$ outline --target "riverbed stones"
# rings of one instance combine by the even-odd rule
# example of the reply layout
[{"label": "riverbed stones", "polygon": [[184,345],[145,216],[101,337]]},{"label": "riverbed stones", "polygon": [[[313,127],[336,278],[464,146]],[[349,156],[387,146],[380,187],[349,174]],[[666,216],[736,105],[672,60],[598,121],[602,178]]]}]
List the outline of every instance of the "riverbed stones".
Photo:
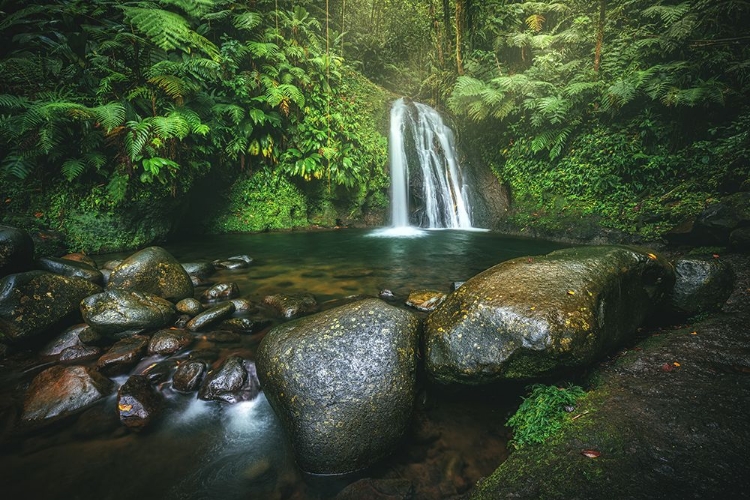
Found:
[{"label": "riverbed stones", "polygon": [[206,370],[206,365],[203,361],[197,360],[186,360],[179,364],[173,376],[172,384],[174,389],[183,392],[192,392],[198,389]]},{"label": "riverbed stones", "polygon": [[198,314],[203,311],[203,307],[201,303],[196,299],[191,297],[183,299],[176,304],[175,307],[178,312],[182,314],[186,314],[192,317]]},{"label": "riverbed stones", "polygon": [[174,328],[158,330],[151,338],[148,345],[148,354],[169,355],[174,353],[190,345],[193,341],[193,335],[184,329]]},{"label": "riverbed stones", "polygon": [[367,467],[392,452],[403,435],[409,422],[415,397],[419,322],[413,313],[387,304],[379,299],[370,298],[276,326],[265,335],[257,354],[258,372],[266,395],[291,439],[299,466],[306,472],[318,474],[344,474]]},{"label": "riverbed stones", "polygon": [[163,397],[154,388],[146,375],[132,375],[128,379],[118,390],[117,401],[117,405],[120,421],[129,428],[136,431],[140,431],[157,418],[163,405]]},{"label": "riverbed stones", "polygon": [[225,302],[214,306],[202,312],[186,323],[186,328],[191,331],[197,331],[216,324],[229,317],[235,312],[235,305],[231,302]]},{"label": "riverbed stones", "polygon": [[43,371],[32,380],[25,398],[22,419],[26,421],[39,421],[69,415],[82,409],[110,394],[113,388],[113,384],[110,380],[91,368],[77,365],[71,366],[63,366],[57,365]]},{"label": "riverbed stones", "polygon": [[68,328],[45,346],[39,353],[41,356],[58,356],[63,350],[76,345],[82,345],[82,342],[78,335],[89,326],[85,324],[77,324]]},{"label": "riverbed stones", "polygon": [[200,388],[198,398],[205,400],[215,400],[230,403],[253,400],[259,393],[260,389],[255,363],[244,359],[239,356],[233,355],[224,360],[218,369],[209,371],[206,375]]},{"label": "riverbed stones", "polygon": [[202,280],[205,280],[215,273],[216,269],[211,262],[191,262],[187,263],[183,263],[181,264],[190,277],[194,276]]},{"label": "riverbed stones", "polygon": [[0,277],[4,277],[10,274],[28,271],[33,267],[34,245],[33,240],[26,231],[16,228],[4,225],[0,225]]},{"label": "riverbed stones", "polygon": [[664,301],[674,282],[674,273],[670,263],[648,251],[625,247],[599,246],[565,249],[542,256],[517,258],[492,267],[467,281],[426,319],[424,340],[425,366],[429,376],[442,383],[482,384],[507,379],[531,379],[585,366],[596,360],[632,336],[647,316]]},{"label": "riverbed stones", "polygon": [[43,271],[28,271],[28,272],[12,274],[0,280],[0,340],[12,342],[38,336],[59,326],[65,326],[80,319],[78,312],[81,300],[90,295],[101,292],[101,287],[83,279],[67,277]]},{"label": "riverbed stones", "polygon": [[316,299],[310,293],[298,293],[294,294],[276,294],[263,297],[263,303],[271,307],[278,312],[280,316],[286,319],[296,318],[305,314],[316,312],[318,307]]},{"label": "riverbed stones", "polygon": [[201,300],[210,302],[220,300],[227,300],[239,296],[240,292],[238,286],[233,282],[229,282],[225,283],[219,283],[204,291],[201,296]]},{"label": "riverbed stones", "polygon": [[103,355],[99,358],[96,364],[97,368],[104,373],[111,375],[121,374],[126,372],[141,359],[146,352],[146,349],[149,342],[149,337],[141,335],[134,335],[119,340]]},{"label": "riverbed stones", "polygon": [[445,300],[447,294],[433,290],[414,290],[416,291],[411,291],[406,301],[406,305],[423,312],[431,312]]},{"label": "riverbed stones", "polygon": [[85,279],[100,286],[103,284],[104,278],[102,272],[90,265],[84,262],[66,259],[51,257],[41,257],[36,262],[39,269],[48,271],[57,274],[70,277],[76,277]]},{"label": "riverbed stones", "polygon": [[107,288],[144,292],[159,296],[173,302],[177,302],[185,298],[192,297],[194,292],[192,280],[181,264],[168,252],[160,247],[154,246],[138,251],[122,261],[112,272],[109,277]]},{"label": "riverbed stones", "polygon": [[81,311],[84,321],[99,333],[113,335],[159,328],[166,326],[173,320],[175,313],[173,305],[167,300],[155,295],[147,293],[117,289],[113,289],[87,297],[80,304]]},{"label": "riverbed stones", "polygon": [[728,263],[718,258],[710,257],[686,257],[676,260],[674,265],[676,278],[674,287],[670,296],[670,304],[675,312],[686,315],[690,315],[718,310],[730,296],[734,287],[735,273]]}]

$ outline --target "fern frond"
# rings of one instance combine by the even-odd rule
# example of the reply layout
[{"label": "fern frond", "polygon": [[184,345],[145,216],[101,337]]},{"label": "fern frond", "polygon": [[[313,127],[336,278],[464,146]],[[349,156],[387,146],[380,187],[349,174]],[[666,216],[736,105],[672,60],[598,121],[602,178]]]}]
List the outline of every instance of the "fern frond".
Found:
[{"label": "fern frond", "polygon": [[79,158],[72,159],[68,159],[62,164],[61,171],[66,180],[71,181],[76,178],[80,176],[85,170],[85,165],[83,161]]},{"label": "fern frond", "polygon": [[126,153],[133,162],[140,155],[151,134],[151,123],[146,120],[142,121],[130,121],[126,123],[127,131],[124,137],[124,142]]},{"label": "fern frond", "polygon": [[90,108],[90,111],[94,119],[100,123],[107,133],[111,132],[116,127],[122,125],[125,120],[126,111],[124,106],[118,102],[111,102],[94,108]]},{"label": "fern frond", "polygon": [[27,158],[22,155],[16,154],[9,154],[3,159],[2,168],[3,173],[17,177],[19,179],[25,179],[32,171],[35,165]]},{"label": "fern frond", "polygon": [[535,32],[540,32],[543,28],[545,21],[546,23],[546,18],[541,14],[536,13],[531,15],[526,18],[525,23],[528,27],[530,29]]},{"label": "fern frond", "polygon": [[29,103],[28,99],[22,96],[18,96],[6,94],[0,94],[0,108],[17,109],[22,109],[28,107]]},{"label": "fern frond", "polygon": [[155,77],[150,78],[148,82],[154,85],[163,91],[166,95],[175,100],[181,100],[188,94],[190,90],[187,82],[178,76],[170,75],[160,75]]},{"label": "fern frond", "polygon": [[159,0],[160,5],[171,5],[177,7],[188,15],[192,17],[200,18],[201,17],[212,10],[215,6],[215,0]]},{"label": "fern frond", "polygon": [[244,13],[233,16],[233,24],[237,29],[250,31],[257,27],[261,23],[262,19],[261,15],[257,13],[253,12],[244,12]]},{"label": "fern frond", "polygon": [[186,119],[180,114],[176,113],[172,113],[166,116],[158,116],[150,118],[155,136],[160,139],[165,140],[176,138],[183,140],[190,132],[190,126]]},{"label": "fern frond", "polygon": [[691,8],[691,1],[686,1],[676,5],[654,5],[642,11],[644,16],[653,18],[657,17],[666,24],[669,25],[679,20],[689,12]]}]

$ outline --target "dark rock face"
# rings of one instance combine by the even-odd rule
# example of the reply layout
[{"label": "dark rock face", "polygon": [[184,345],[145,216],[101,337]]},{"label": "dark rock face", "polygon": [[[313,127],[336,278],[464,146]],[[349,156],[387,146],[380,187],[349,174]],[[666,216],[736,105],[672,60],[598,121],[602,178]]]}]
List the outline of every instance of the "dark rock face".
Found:
[{"label": "dark rock face", "polygon": [[68,319],[76,319],[80,302],[83,298],[101,291],[99,286],[80,278],[71,278],[42,271],[31,271],[9,275],[0,281],[0,340],[4,338],[9,341],[15,341],[36,336]]},{"label": "dark rock face", "polygon": [[733,230],[730,236],[730,246],[734,249],[741,252],[746,252],[750,251],[750,226],[744,227]]},{"label": "dark rock face", "polygon": [[733,270],[727,262],[714,258],[693,258],[688,257],[679,259],[675,263],[675,269],[676,281],[670,299],[670,304],[673,310],[680,314],[690,315],[702,312],[708,312],[720,309],[733,290],[735,275]]},{"label": "dark rock face", "polygon": [[193,341],[193,336],[187,331],[183,329],[164,329],[156,332],[151,339],[148,345],[148,354],[168,355],[172,354],[190,345]]},{"label": "dark rock face", "polygon": [[33,264],[34,246],[33,241],[27,232],[10,226],[0,225],[0,277],[4,277],[10,274],[27,271],[31,269]]},{"label": "dark rock face", "polygon": [[189,360],[180,364],[177,368],[173,377],[173,389],[184,392],[191,392],[197,390],[202,380],[206,370],[206,365],[204,362],[196,360]]},{"label": "dark rock face", "polygon": [[725,246],[732,243],[732,233],[743,228],[750,227],[750,192],[740,192],[723,198],[708,206],[695,218],[684,221],[665,235],[672,242],[678,244],[688,244],[700,246],[715,245]]},{"label": "dark rock face", "polygon": [[40,355],[45,356],[58,356],[63,350],[76,345],[81,345],[82,343],[79,337],[80,332],[81,332],[89,326],[81,323],[70,327],[57,337],[50,342],[40,351]]},{"label": "dark rock face", "polygon": [[73,260],[50,257],[43,257],[37,260],[37,267],[44,270],[57,274],[70,277],[82,278],[100,286],[103,284],[103,274],[97,269],[85,263]]},{"label": "dark rock face", "polygon": [[385,303],[378,299],[367,299],[274,327],[263,339],[257,353],[258,371],[265,393],[291,438],[299,466],[307,472],[319,474],[340,474],[355,471],[368,466],[392,452],[407,428],[415,399],[419,322],[413,314]]},{"label": "dark rock face", "polygon": [[506,379],[530,379],[584,366],[596,360],[630,337],[641,323],[665,298],[674,283],[674,273],[669,263],[654,254],[632,248],[602,246],[565,249],[543,256],[517,258],[492,267],[467,281],[427,318],[424,341],[427,373],[441,383],[481,384]]},{"label": "dark rock face", "polygon": [[199,392],[198,397],[205,400],[217,400],[231,403],[253,400],[260,391],[260,387],[254,362],[244,360],[238,356],[229,356],[222,364],[219,369],[210,371],[205,378]]},{"label": "dark rock face", "polygon": [[231,302],[226,302],[215,306],[199,314],[189,321],[186,326],[187,330],[196,331],[218,323],[233,314],[235,310],[235,305]]},{"label": "dark rock face", "polygon": [[263,298],[263,303],[273,308],[284,318],[289,319],[299,317],[299,316],[317,311],[317,302],[311,294],[305,293],[299,294],[282,294],[270,295]]},{"label": "dark rock face", "polygon": [[104,373],[112,375],[127,372],[129,368],[139,361],[146,351],[146,348],[149,342],[149,338],[141,335],[133,335],[133,336],[122,339],[115,343],[105,354],[101,356],[97,362],[97,367]]},{"label": "dark rock face", "polygon": [[420,311],[427,312],[431,312],[445,300],[446,294],[438,291],[430,290],[418,290],[410,292],[405,305],[415,308]]},{"label": "dark rock face", "polygon": [[201,297],[202,300],[206,301],[227,300],[236,297],[241,293],[236,283],[231,282],[229,283],[219,283],[204,291]]},{"label": "dark rock face", "polygon": [[154,246],[147,248],[135,253],[121,262],[111,273],[108,282],[108,289],[120,289],[143,292],[159,296],[168,300],[174,302],[193,296],[194,289],[189,275],[178,261],[163,248]]},{"label": "dark rock face", "polygon": [[114,289],[91,296],[80,302],[80,306],[84,321],[97,331],[103,334],[117,334],[122,332],[161,328],[168,325],[176,315],[173,305],[168,301],[155,295],[139,292]]},{"label": "dark rock face", "polygon": [[160,393],[155,390],[149,381],[148,377],[144,375],[132,375],[128,379],[119,389],[117,399],[117,406],[121,422],[131,429],[139,431],[151,423],[159,414],[163,405],[163,399]]},{"label": "dark rock face", "polygon": [[89,405],[111,393],[113,386],[111,381],[94,370],[83,366],[54,366],[42,372],[33,379],[26,395],[22,419],[26,421],[36,421],[69,415]]}]

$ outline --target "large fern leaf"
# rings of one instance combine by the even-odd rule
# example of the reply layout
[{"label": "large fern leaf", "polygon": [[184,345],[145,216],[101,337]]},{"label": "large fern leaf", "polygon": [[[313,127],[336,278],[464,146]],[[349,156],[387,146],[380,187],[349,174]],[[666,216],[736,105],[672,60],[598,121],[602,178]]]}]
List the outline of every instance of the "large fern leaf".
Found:
[{"label": "large fern leaf", "polygon": [[79,158],[73,158],[67,160],[62,164],[61,171],[66,180],[70,181],[80,176],[84,172],[86,167],[84,161]]}]

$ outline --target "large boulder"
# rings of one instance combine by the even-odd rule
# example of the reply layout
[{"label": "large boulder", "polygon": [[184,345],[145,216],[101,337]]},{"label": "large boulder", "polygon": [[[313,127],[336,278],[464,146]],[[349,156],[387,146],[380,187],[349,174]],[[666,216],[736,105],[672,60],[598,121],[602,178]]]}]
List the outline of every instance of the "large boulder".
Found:
[{"label": "large boulder", "polygon": [[90,368],[82,366],[61,366],[57,365],[47,369],[39,374],[32,380],[25,399],[22,420],[27,421],[37,421],[66,416],[84,408],[110,394],[113,388],[113,383],[107,378]]},{"label": "large boulder", "polygon": [[670,304],[675,312],[679,314],[688,315],[719,310],[734,290],[735,273],[729,263],[717,258],[709,257],[685,257],[675,261],[675,266],[676,281],[670,297]]},{"label": "large boulder", "polygon": [[12,274],[0,280],[0,340],[17,341],[37,336],[45,332],[81,320],[78,314],[79,304],[83,298],[102,291],[99,286],[81,278],[72,278],[41,271],[30,271],[22,273]]},{"label": "large boulder", "polygon": [[430,376],[442,383],[482,384],[507,379],[531,379],[590,364],[629,338],[664,299],[674,283],[674,271],[669,263],[653,253],[625,247],[600,246],[565,249],[543,256],[517,258],[497,265],[468,280],[427,318],[425,328],[425,367]]},{"label": "large boulder", "polygon": [[167,300],[152,294],[115,289],[89,296],[79,304],[84,321],[99,333],[113,335],[125,332],[136,332],[164,327],[171,323],[175,315],[174,306]]},{"label": "large boulder", "polygon": [[153,246],[144,249],[133,254],[121,262],[110,274],[107,289],[122,289],[150,293],[174,302],[193,296],[194,289],[191,278],[179,262],[169,253],[161,247]]},{"label": "large boulder", "polygon": [[10,226],[0,225],[0,278],[15,273],[27,271],[31,269],[33,264],[34,246],[33,241],[27,232]]},{"label": "large boulder", "polygon": [[265,393],[291,439],[299,466],[306,472],[318,474],[342,474],[365,468],[392,452],[407,428],[415,399],[419,321],[412,313],[389,305],[378,299],[366,299],[280,325],[272,329],[262,341],[257,354],[258,373]]}]

